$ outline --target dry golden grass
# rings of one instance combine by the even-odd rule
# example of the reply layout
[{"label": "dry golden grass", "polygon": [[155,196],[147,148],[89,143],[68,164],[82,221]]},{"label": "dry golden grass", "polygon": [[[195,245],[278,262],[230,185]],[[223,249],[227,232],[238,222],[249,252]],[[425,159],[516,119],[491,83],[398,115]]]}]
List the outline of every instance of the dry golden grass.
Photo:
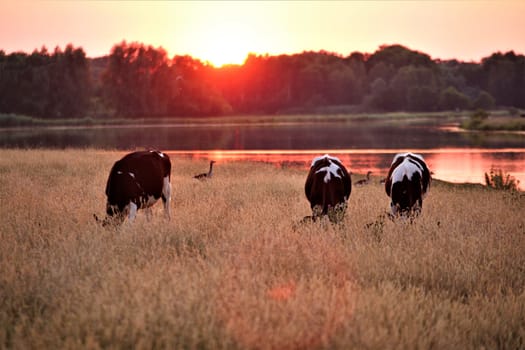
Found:
[{"label": "dry golden grass", "polygon": [[335,227],[325,222],[303,225],[297,224],[310,210],[303,191],[307,170],[243,162],[216,164],[213,180],[201,183],[191,176],[207,168],[207,162],[173,158],[172,221],[165,220],[159,203],[150,222],[141,211],[134,223],[115,230],[105,230],[96,224],[92,213],[103,214],[105,202],[104,190],[109,168],[123,153],[91,150],[42,151],[0,150],[0,207],[2,215],[0,230],[0,347],[20,349],[117,348],[293,349],[298,348],[331,349],[512,349],[525,348],[525,195],[434,182],[421,215],[413,224],[392,222],[384,217],[389,202],[379,182],[353,189],[344,225]]}]

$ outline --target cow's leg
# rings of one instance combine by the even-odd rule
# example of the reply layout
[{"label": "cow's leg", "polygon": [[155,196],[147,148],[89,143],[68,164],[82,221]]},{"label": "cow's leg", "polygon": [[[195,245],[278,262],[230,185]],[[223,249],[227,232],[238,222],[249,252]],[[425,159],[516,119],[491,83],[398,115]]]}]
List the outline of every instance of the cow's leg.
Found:
[{"label": "cow's leg", "polygon": [[169,220],[170,218],[170,206],[171,186],[170,181],[168,176],[166,176],[165,178],[164,176],[162,195],[162,199],[165,211],[166,216]]},{"label": "cow's leg", "polygon": [[135,219],[137,211],[138,208],[136,204],[132,202],[130,202],[128,206],[129,208],[129,213],[128,217],[131,222]]},{"label": "cow's leg", "polygon": [[151,207],[147,207],[145,210],[146,217],[148,221],[150,221],[152,217],[152,209]]},{"label": "cow's leg", "polygon": [[420,215],[422,208],[420,201],[419,203],[416,203],[412,209],[413,216],[416,217]]},{"label": "cow's leg", "polygon": [[321,217],[323,214],[323,207],[320,205],[316,205],[312,207],[312,217],[314,221]]},{"label": "cow's leg", "polygon": [[399,206],[395,204],[392,201],[390,205],[391,210],[391,214],[392,216],[396,216],[398,213]]},{"label": "cow's leg", "polygon": [[328,216],[330,221],[334,223],[339,223],[343,221],[347,205],[346,201],[344,202],[339,203],[333,207],[329,207],[328,212]]}]

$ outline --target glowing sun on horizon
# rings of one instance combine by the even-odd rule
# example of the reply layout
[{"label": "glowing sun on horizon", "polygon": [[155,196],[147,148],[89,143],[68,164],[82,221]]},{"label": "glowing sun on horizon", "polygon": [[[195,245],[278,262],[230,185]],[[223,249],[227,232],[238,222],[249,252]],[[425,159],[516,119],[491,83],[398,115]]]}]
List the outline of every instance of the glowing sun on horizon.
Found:
[{"label": "glowing sun on horizon", "polygon": [[243,64],[249,52],[250,39],[246,32],[234,26],[217,26],[202,35],[203,40],[200,54],[202,61],[207,61],[217,68],[228,64]]}]

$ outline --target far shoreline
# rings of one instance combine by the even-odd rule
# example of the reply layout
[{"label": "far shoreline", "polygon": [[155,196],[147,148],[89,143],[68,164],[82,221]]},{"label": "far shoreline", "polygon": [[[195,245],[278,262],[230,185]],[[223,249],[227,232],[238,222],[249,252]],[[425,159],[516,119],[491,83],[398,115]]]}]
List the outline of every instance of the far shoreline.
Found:
[{"label": "far shoreline", "polygon": [[473,111],[404,112],[350,112],[330,113],[316,112],[269,114],[247,114],[192,117],[183,116],[149,117],[110,117],[106,118],[98,117],[63,118],[43,118],[14,114],[0,114],[0,130],[12,130],[32,128],[53,129],[131,127],[157,127],[162,126],[179,127],[202,126],[210,125],[217,126],[258,125],[273,125],[309,123],[377,123],[381,122],[398,124],[411,123],[437,123],[446,126],[457,126],[457,130],[472,131],[501,132],[520,132],[525,131],[525,118],[521,115],[511,115],[506,109],[488,111],[489,117],[483,120],[477,121],[473,116]]}]

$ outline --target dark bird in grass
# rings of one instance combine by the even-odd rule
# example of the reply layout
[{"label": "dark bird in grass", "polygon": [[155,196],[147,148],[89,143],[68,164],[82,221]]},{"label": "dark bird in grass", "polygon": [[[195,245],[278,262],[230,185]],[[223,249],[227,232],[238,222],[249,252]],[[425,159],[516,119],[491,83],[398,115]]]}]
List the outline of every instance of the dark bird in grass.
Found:
[{"label": "dark bird in grass", "polygon": [[356,182],[355,184],[356,186],[367,185],[370,181],[370,176],[372,172],[370,171],[368,171],[366,175],[366,179],[362,179]]},{"label": "dark bird in grass", "polygon": [[210,160],[210,165],[208,173],[202,173],[194,176],[195,179],[205,179],[210,178],[212,177],[213,165],[215,162],[213,159],[211,162]]}]

